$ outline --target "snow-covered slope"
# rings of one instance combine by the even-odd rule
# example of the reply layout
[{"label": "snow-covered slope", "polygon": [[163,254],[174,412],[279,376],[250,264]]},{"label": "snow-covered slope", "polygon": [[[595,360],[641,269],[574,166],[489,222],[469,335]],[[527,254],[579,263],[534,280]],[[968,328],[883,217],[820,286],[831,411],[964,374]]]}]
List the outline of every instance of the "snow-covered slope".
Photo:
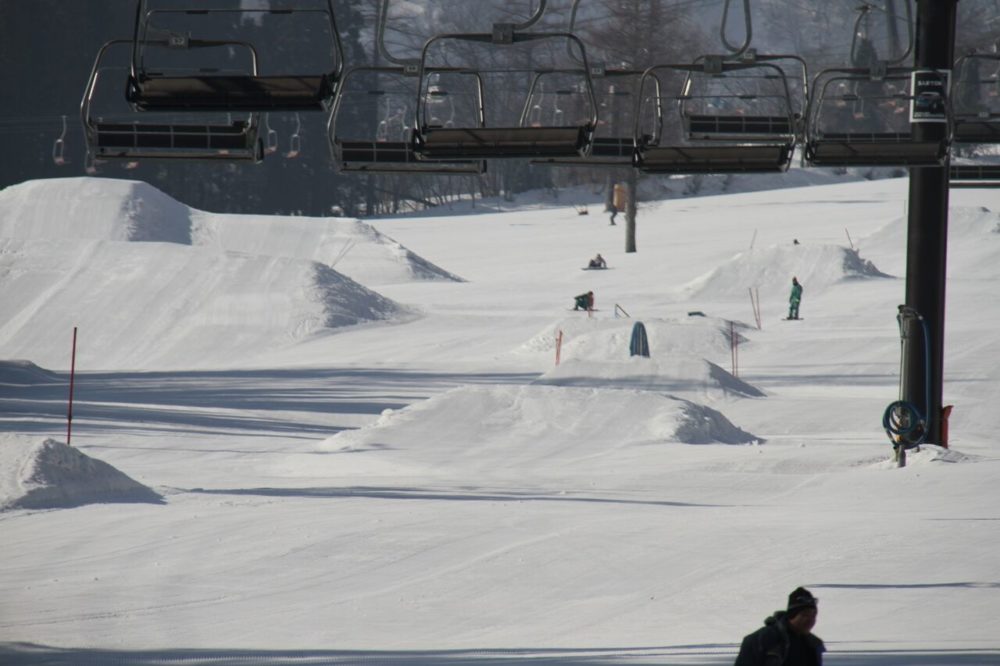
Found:
[{"label": "snow-covered slope", "polygon": [[[622,252],[622,227],[553,203],[505,212],[482,205],[466,214],[379,219],[374,237],[354,221],[218,216],[156,204],[142,186],[83,179],[26,184],[0,192],[0,431],[0,664],[59,666],[112,663],[453,664],[732,664],[740,639],[802,584],[821,597],[818,633],[828,642],[830,666],[940,666],[1000,664],[997,507],[998,285],[1000,281],[1000,195],[990,191],[952,191],[944,396],[951,405],[950,448],[924,446],[897,469],[880,422],[886,405],[898,396],[900,339],[895,317],[906,275],[906,181],[880,181],[645,202],[640,210],[637,253]],[[467,281],[415,279],[411,259],[377,239],[390,237]],[[65,445],[70,334],[80,328],[71,450]],[[793,274],[806,285],[802,322],[782,322]],[[648,329],[651,358],[630,358],[627,343],[637,320]],[[380,296],[343,277],[352,258],[364,261]],[[597,295],[597,313],[570,312],[573,295],[590,290]],[[57,197],[86,216],[48,219]],[[611,264],[608,271],[579,270],[599,250]],[[138,228],[159,215],[156,234]]]}]

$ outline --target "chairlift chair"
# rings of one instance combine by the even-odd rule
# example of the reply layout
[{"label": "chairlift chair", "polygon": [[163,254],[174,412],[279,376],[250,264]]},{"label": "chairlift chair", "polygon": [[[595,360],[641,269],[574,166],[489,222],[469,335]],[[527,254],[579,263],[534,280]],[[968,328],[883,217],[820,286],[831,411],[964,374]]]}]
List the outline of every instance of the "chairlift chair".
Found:
[{"label": "chairlift chair", "polygon": [[[426,116],[424,105],[418,103],[414,148],[418,158],[426,160],[461,160],[493,158],[581,157],[589,154],[593,132],[598,120],[597,106],[583,43],[575,35],[568,33],[521,33],[514,31],[512,26],[496,25],[492,33],[441,34],[428,39],[422,50],[418,70],[418,102],[427,88],[427,78],[435,69],[427,65],[428,51],[432,46],[450,40],[504,46],[538,40],[567,40],[579,49],[582,66],[575,70],[584,84],[589,104],[587,116],[576,124],[546,125],[535,127],[530,124],[530,99],[526,98],[519,124],[515,126],[499,127],[487,126],[484,88],[480,70],[469,70],[477,79],[478,106],[475,123],[451,127],[433,125]],[[510,74],[516,70],[510,68],[502,71]]]},{"label": "chairlift chair", "polygon": [[[485,173],[486,166],[485,160],[423,161],[416,155],[411,138],[416,112],[406,113],[407,107],[412,108],[412,95],[418,79],[404,67],[376,66],[357,66],[346,70],[329,120],[328,137],[333,158],[340,171],[368,173],[414,173],[447,175]],[[345,112],[348,108],[354,110],[366,126],[360,131],[349,131]],[[355,81],[363,81],[366,76],[375,79],[375,87],[358,87]],[[440,96],[445,92],[439,89],[435,93]],[[454,120],[450,116],[446,122]]]},{"label": "chairlift chair", "polygon": [[124,113],[116,114],[113,119],[96,115],[94,109],[94,99],[103,74],[112,69],[101,63],[114,45],[132,44],[132,40],[111,40],[103,45],[96,56],[81,104],[81,116],[88,151],[95,160],[110,160],[165,159],[241,161],[259,162],[263,157],[263,146],[259,138],[259,123],[257,114],[249,113],[244,120],[232,120],[228,113],[223,121],[218,114],[200,114],[196,117],[186,116],[178,123],[177,114],[147,113],[136,112],[123,103]]},{"label": "chairlift chair", "polygon": [[298,113],[296,111],[295,118],[296,126],[294,131],[289,138],[289,149],[283,156],[287,159],[296,159],[301,153],[301,137],[300,133],[301,129],[301,119]]},{"label": "chairlift chair", "polygon": [[914,100],[910,87],[912,68],[886,67],[884,72],[873,77],[873,70],[864,68],[833,68],[822,71],[814,79],[807,118],[807,132],[804,160],[813,166],[939,166],[947,156],[948,136],[926,139],[912,133],[908,112]]},{"label": "chairlift chair", "polygon": [[[959,74],[952,85],[952,90],[949,96],[951,103],[952,141],[961,144],[1000,144],[1000,54],[969,54],[958,59],[954,69]],[[994,63],[994,72],[984,77],[980,74],[981,65]]]},{"label": "chairlift chair", "polygon": [[950,164],[949,169],[949,188],[1000,188],[1000,163],[995,162],[991,164]]},{"label": "chairlift chair", "polygon": [[[648,84],[653,88],[652,128],[648,132],[643,126],[643,107],[636,111],[634,131],[636,146],[634,166],[645,173],[678,174],[763,172],[782,172],[788,169],[798,137],[799,118],[786,72],[771,60],[784,59],[792,56],[759,56],[751,60],[728,60],[720,56],[706,56],[692,63],[655,65],[644,71],[640,84],[639,105],[646,104],[645,90]],[[685,74],[680,93],[664,96],[660,77],[664,73]],[[668,111],[666,101],[676,112],[676,122],[671,125],[666,122],[674,115]],[[805,78],[805,64],[797,57]],[[671,129],[675,136],[671,139],[665,135]],[[695,90],[696,81],[705,90]]]},{"label": "chairlift chair", "polygon": [[264,114],[264,121],[265,136],[264,149],[264,154],[268,155],[276,153],[278,150],[278,132],[270,126],[269,117],[270,114]]},{"label": "chairlift chair", "polygon": [[[595,167],[626,166],[631,167],[634,159],[635,142],[632,130],[636,88],[644,70],[615,69],[593,66],[591,70],[595,85],[595,93],[600,107],[600,118],[592,136],[590,151],[585,156],[557,157],[548,156],[533,159],[531,163],[559,166],[588,166]],[[534,77],[529,99],[543,77],[552,72],[538,72]],[[562,91],[556,91],[556,95],[566,94]]]},{"label": "chairlift chair", "polygon": [[[277,9],[239,8],[174,8],[148,9],[149,0],[140,0],[136,15],[131,72],[128,80],[127,97],[137,109],[168,111],[202,110],[211,111],[321,111],[329,108],[343,67],[343,52],[338,33],[331,0],[325,0],[325,8],[291,7]],[[237,40],[195,39],[176,32],[170,33],[165,42],[154,37],[160,30],[152,23],[157,19],[171,15],[198,20],[221,13],[254,13],[275,16],[290,16],[298,13],[323,14],[328,21],[335,62],[327,70],[304,73],[260,74],[257,50],[251,42]],[[247,64],[239,71],[228,71],[207,67],[172,69],[148,67],[146,61],[147,51],[151,46],[183,51],[240,46],[247,54]]]},{"label": "chairlift chair", "polygon": [[53,163],[58,166],[63,166],[68,163],[68,161],[65,156],[65,140],[67,132],[67,118],[64,114],[62,117],[62,130],[60,135],[54,142],[52,152]]}]

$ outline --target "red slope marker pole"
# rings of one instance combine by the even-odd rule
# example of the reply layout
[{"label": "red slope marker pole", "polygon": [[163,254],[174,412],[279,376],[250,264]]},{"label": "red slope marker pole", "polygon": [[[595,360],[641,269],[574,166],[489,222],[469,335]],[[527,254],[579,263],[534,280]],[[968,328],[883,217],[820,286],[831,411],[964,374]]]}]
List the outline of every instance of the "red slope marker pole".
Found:
[{"label": "red slope marker pole", "polygon": [[73,401],[75,378],[75,362],[77,338],[77,327],[73,327],[73,334],[70,381],[69,398],[67,420],[67,436],[66,443],[70,446],[71,438],[71,431],[73,408]]}]

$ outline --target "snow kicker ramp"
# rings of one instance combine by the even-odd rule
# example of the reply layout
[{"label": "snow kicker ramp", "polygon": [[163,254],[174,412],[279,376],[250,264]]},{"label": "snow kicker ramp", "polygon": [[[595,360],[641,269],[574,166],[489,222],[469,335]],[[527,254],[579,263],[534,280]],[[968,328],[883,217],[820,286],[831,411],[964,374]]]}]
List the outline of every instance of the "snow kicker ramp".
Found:
[{"label": "snow kicker ramp", "polygon": [[[6,314],[0,325],[0,358],[23,358],[48,367],[68,367],[71,333],[66,313],[82,333],[78,357],[81,366],[93,369],[127,368],[216,367],[245,362],[256,353],[286,347],[326,329],[405,317],[408,310],[320,263],[287,258],[238,254],[188,246],[102,241],[0,240],[0,274],[4,275],[5,287],[0,293],[0,310]],[[220,348],[220,338],[229,342]]]},{"label": "snow kicker ramp", "polygon": [[809,294],[814,294],[844,280],[882,278],[891,277],[880,271],[871,261],[863,259],[855,249],[834,245],[798,245],[790,242],[786,245],[752,249],[738,254],[713,270],[680,287],[679,292],[684,298],[717,300],[733,298],[747,300],[748,288],[756,288],[763,292],[786,292],[790,289],[792,276],[797,276]]},{"label": "snow kicker ramp", "polygon": [[458,277],[430,263],[368,225],[355,219],[213,214],[189,208],[145,182],[85,177],[29,181],[0,191],[0,238],[29,239],[77,239],[176,243],[254,254],[302,259],[324,264],[367,286],[429,280],[462,281]]},{"label": "snow kicker ramp", "polygon": [[755,442],[759,439],[735,426],[719,412],[688,401],[644,391],[543,386],[475,386],[457,388],[401,410],[385,412],[376,423],[361,429],[340,433],[318,444],[319,450],[331,453],[352,453],[330,462],[339,472],[406,477],[412,475],[454,475],[480,479],[494,474],[517,473],[530,469],[544,475],[546,470],[561,475],[569,467],[588,474],[615,460],[627,457],[630,448],[650,446],[668,447],[683,444],[739,444]]}]

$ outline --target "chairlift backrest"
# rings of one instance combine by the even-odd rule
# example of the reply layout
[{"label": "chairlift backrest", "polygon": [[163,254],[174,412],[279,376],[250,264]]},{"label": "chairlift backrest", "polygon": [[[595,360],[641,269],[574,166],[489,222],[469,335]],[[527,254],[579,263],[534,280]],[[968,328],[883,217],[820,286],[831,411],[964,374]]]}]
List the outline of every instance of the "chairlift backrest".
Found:
[{"label": "chairlift backrest", "polygon": [[[461,33],[435,35],[424,44],[418,68],[418,100],[415,145],[417,152],[425,159],[479,159],[489,157],[527,157],[584,155],[589,151],[591,137],[598,120],[598,108],[583,43],[572,33],[529,33],[519,32],[509,26],[495,26],[493,33]],[[477,77],[478,97],[474,121],[459,126],[457,117],[453,128],[431,126],[425,105],[419,102],[430,86],[429,75],[437,69],[428,65],[428,53],[432,47],[450,41],[477,43],[498,49],[541,40],[560,40],[572,43],[579,52],[581,65],[552,71],[573,72],[583,83],[588,108],[584,118],[563,120],[563,125],[531,126],[531,98],[527,90],[518,125],[488,124],[487,119],[482,71],[471,68],[464,71]],[[538,66],[527,70],[505,67],[497,71],[507,74],[538,72]]]},{"label": "chairlift backrest", "polygon": [[[343,66],[343,54],[331,0],[325,0],[315,6],[295,6],[278,9],[240,6],[236,8],[151,7],[151,0],[140,0],[136,14],[128,95],[131,102],[145,110],[183,110],[187,109],[256,111],[279,110],[293,111],[326,109],[332,100]],[[214,25],[210,18],[231,13],[289,17],[299,14],[325,16],[333,48],[321,57],[332,61],[312,63],[307,72],[273,72],[271,53],[260,54],[256,44],[237,36],[247,33],[240,23],[218,21]],[[202,29],[207,24],[212,35],[193,37],[186,32],[190,22],[199,22]],[[235,46],[246,55],[244,61],[233,66],[230,54]],[[152,48],[165,62],[153,67],[147,60]]]},{"label": "chairlift backrest", "polygon": [[[94,103],[99,91],[108,87],[98,85],[103,81],[102,74],[108,74],[117,68],[106,65],[105,58],[115,45],[132,45],[132,40],[111,40],[100,47],[94,62],[81,103],[81,115],[88,152],[88,167],[97,159],[134,161],[148,158],[194,160],[201,159],[231,161],[259,161],[263,156],[263,146],[259,139],[259,122],[257,114],[247,113],[244,119],[233,120],[228,113],[197,114],[176,114],[156,112],[139,112],[121,100],[117,111],[94,113]],[[123,77],[127,77],[127,67],[119,67]],[[114,85],[117,100],[120,88]]]},{"label": "chairlift backrest", "polygon": [[[414,152],[411,134],[415,120],[413,102],[417,81],[415,74],[402,67],[359,66],[348,69],[343,76],[339,93],[334,103],[328,126],[328,139],[333,158],[340,172],[381,173],[469,174],[484,173],[486,166],[483,160],[443,162],[422,162]],[[440,85],[436,91],[440,100],[439,111],[446,111],[453,104]]]},{"label": "chairlift backrest", "polygon": [[947,108],[939,96],[935,100],[930,93],[915,97],[912,90],[913,69],[904,67],[888,67],[881,78],[873,78],[871,70],[866,68],[833,68],[822,71],[814,78],[807,120],[807,136],[804,158],[812,166],[937,166],[946,158],[948,147],[947,132],[911,132],[912,117],[925,104],[927,114],[941,115],[941,123],[947,122]]},{"label": "chairlift backrest", "polygon": [[[950,95],[953,139],[961,143],[1000,143],[1000,54],[977,54],[973,53],[959,58],[954,68],[955,74]],[[993,71],[982,72],[984,67]]]}]

